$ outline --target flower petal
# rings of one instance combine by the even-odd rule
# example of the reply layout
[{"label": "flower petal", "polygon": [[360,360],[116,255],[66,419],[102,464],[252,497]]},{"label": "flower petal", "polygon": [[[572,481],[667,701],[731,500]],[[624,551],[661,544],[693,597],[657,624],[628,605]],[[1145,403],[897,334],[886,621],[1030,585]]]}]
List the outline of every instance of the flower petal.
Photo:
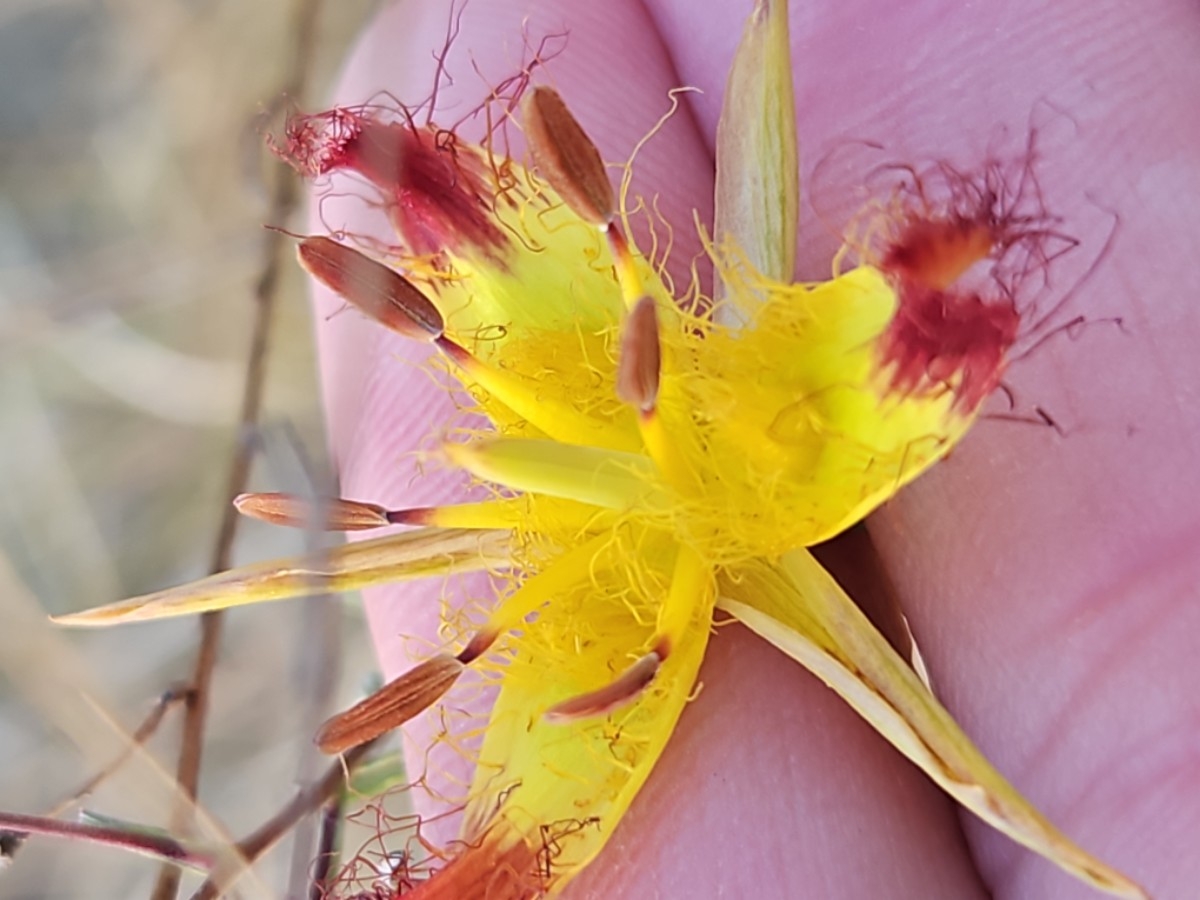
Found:
[{"label": "flower petal", "polygon": [[[691,513],[698,525],[689,529],[715,561],[736,564],[736,555],[773,557],[793,547],[810,545],[834,536],[860,519],[947,453],[966,432],[973,417],[956,409],[951,387],[938,394],[903,395],[892,392],[877,347],[897,308],[896,293],[879,270],[864,265],[820,285],[778,285],[736,266],[726,273],[733,290],[763,298],[751,324],[736,331],[718,326],[662,329],[665,365],[658,407],[687,468],[704,474],[704,492]],[[676,375],[681,362],[694,368]]]},{"label": "flower petal", "polygon": [[319,554],[258,563],[233,569],[181,586],[54,618],[58,624],[94,627],[207,612],[242,605],[333,592],[354,590],[374,584],[509,566],[510,558],[510,535],[509,531],[426,528],[335,547]]},{"label": "flower petal", "polygon": [[[759,0],[746,24],[728,79],[716,137],[715,235],[718,247],[736,246],[756,270],[775,281],[790,282],[794,271],[799,201],[797,140],[786,0]],[[753,311],[735,305],[727,314],[747,321]],[[718,286],[718,301],[738,299],[722,295]]]},{"label": "flower petal", "polygon": [[[461,887],[462,893],[447,892],[444,896],[472,896],[481,858],[524,860],[521,882],[529,892],[498,893],[500,897],[552,895],[600,851],[652,770],[690,696],[707,645],[714,595],[712,574],[695,553],[675,554],[683,563],[672,560],[672,549],[657,538],[642,536],[643,557],[635,562],[625,547],[614,544],[603,550],[580,575],[579,587],[556,598],[529,624],[504,665],[504,679],[485,735],[462,836],[464,852],[433,880],[444,888]],[[651,682],[633,702],[610,714],[557,722],[545,716],[547,709],[602,686],[630,665],[656,633],[655,612],[662,594],[644,598],[638,614],[631,614],[628,566],[651,567],[638,579],[669,593],[677,582],[698,593],[682,632]]]},{"label": "flower petal", "polygon": [[840,695],[898,749],[960,803],[994,827],[1098,889],[1119,897],[1147,899],[1148,895],[1136,884],[1081,849],[1046,819],[995,770],[926,687],[833,580],[805,550],[786,553],[778,567],[761,566],[722,586],[726,594],[718,605],[806,667]]}]

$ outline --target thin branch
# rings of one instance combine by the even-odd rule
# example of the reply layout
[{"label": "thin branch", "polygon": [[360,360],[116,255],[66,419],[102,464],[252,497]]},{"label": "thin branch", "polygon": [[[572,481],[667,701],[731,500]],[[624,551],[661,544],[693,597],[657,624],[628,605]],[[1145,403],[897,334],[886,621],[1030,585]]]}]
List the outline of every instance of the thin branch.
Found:
[{"label": "thin branch", "polygon": [[269,820],[235,845],[237,865],[231,866],[219,865],[190,900],[215,900],[232,885],[245,869],[278,842],[295,824],[341,791],[343,780],[374,746],[372,742],[350,750],[329,767],[321,778],[298,792],[288,804]]},{"label": "thin branch", "polygon": [[327,803],[322,832],[320,884],[326,879],[339,817],[343,783],[353,769],[374,747],[373,741],[349,751],[327,768],[323,776],[298,792],[290,802],[260,827],[232,847],[230,853],[201,849],[164,832],[79,823],[51,818],[0,811],[0,832],[9,847],[21,844],[28,835],[40,835],[113,847],[163,859],[175,869],[182,864],[211,872],[191,900],[216,900],[249,866],[287,834],[298,821]]},{"label": "thin branch", "polygon": [[324,900],[328,895],[329,883],[339,852],[339,840],[344,797],[344,792],[338,792],[327,801],[321,815],[318,843],[309,890],[309,900]]},{"label": "thin branch", "polygon": [[[254,449],[247,437],[258,419],[262,401],[269,340],[287,238],[278,231],[265,232],[265,261],[254,292],[256,307],[243,391],[238,437],[227,484],[225,508],[213,555],[212,572],[227,569],[239,518],[230,502],[245,489]],[[223,612],[202,616],[200,644],[186,713],[176,777],[184,799],[174,810],[171,830],[184,834],[189,829],[192,810],[197,793],[210,687],[222,630]],[[307,64],[312,55],[320,0],[296,0],[291,32],[293,40],[284,89],[289,96],[302,96],[306,82]],[[278,172],[268,213],[272,224],[286,221],[299,203],[300,191],[294,174]],[[152,900],[175,900],[181,875],[175,866],[163,866],[151,895]]]},{"label": "thin branch", "polygon": [[136,831],[107,826],[85,824],[46,817],[0,812],[0,833],[22,837],[35,834],[80,842],[93,843],[136,852],[168,860],[171,866],[187,865],[208,870],[214,863],[214,854],[196,849],[165,833]]},{"label": "thin branch", "polygon": [[[147,716],[132,734],[120,754],[52,808],[44,817],[48,820],[57,819],[71,807],[91,794],[95,789],[129,761],[138,748],[142,747],[157,730],[169,709],[188,698],[191,689],[185,685],[174,685],[162,693]],[[8,831],[0,831],[0,865],[10,865],[24,845],[24,834]]]},{"label": "thin branch", "polygon": [[151,711],[130,737],[122,752],[111,762],[96,773],[54,807],[47,815],[52,818],[59,816],[73,805],[86,797],[119,769],[155,734],[167,711],[180,702],[188,700],[192,692],[190,686],[183,684],[177,684],[172,686],[161,694]]}]

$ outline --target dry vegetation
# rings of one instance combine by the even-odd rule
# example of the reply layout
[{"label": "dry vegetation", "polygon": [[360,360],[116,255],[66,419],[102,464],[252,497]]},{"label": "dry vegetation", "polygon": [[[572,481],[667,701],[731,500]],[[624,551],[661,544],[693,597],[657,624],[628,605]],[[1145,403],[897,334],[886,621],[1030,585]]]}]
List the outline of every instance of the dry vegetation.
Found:
[{"label": "dry vegetation", "polygon": [[[197,3],[184,0],[9,0],[0,10],[0,426],[0,758],[0,811],[45,814],[115,754],[164,688],[192,676],[200,630],[194,618],[95,633],[63,633],[46,626],[44,614],[81,608],[203,574],[213,557],[233,455],[240,439],[259,446],[250,479],[257,489],[296,488],[308,482],[303,454],[320,470],[321,429],[304,286],[288,264],[278,290],[260,426],[239,435],[237,425],[256,306],[254,295],[269,249],[264,230],[285,171],[263,150],[261,132],[280,105],[298,38],[296,0]],[[226,621],[212,688],[200,792],[202,809],[228,834],[243,836],[273,814],[319,767],[304,736],[327,707],[353,697],[372,664],[355,611],[319,602],[234,612]],[[153,861],[111,850],[43,839],[30,841],[0,878],[0,898],[149,897],[159,870]],[[143,753],[82,804],[116,817],[160,825],[170,821],[182,716],[176,707]],[[360,0],[321,6],[303,62],[309,98],[324,96],[346,47],[374,4]],[[242,896],[288,896],[312,843],[283,843],[243,886]],[[304,537],[245,524],[237,533],[234,562],[300,549]],[[353,648],[339,677],[327,674],[340,646]],[[191,895],[200,879],[188,875],[180,896]]]}]

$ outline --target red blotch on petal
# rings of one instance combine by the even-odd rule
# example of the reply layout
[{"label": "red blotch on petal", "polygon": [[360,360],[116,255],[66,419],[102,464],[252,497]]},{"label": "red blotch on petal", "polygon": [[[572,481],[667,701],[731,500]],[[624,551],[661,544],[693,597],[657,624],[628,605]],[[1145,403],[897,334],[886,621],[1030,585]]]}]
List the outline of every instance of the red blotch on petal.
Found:
[{"label": "red blotch on petal", "polygon": [[909,166],[885,167],[906,176],[884,208],[885,221],[874,229],[865,255],[889,277],[899,298],[897,313],[879,344],[881,366],[888,372],[890,389],[903,394],[933,394],[952,389],[956,411],[967,414],[975,411],[1000,382],[1011,350],[1022,334],[1022,307],[1016,301],[1033,278],[1045,281],[1047,266],[1078,243],[1057,230],[1059,220],[1046,209],[1034,170],[1036,131],[1032,129],[1024,153],[1014,160],[989,159],[978,171],[967,174],[943,162],[921,171]]},{"label": "red blotch on petal", "polygon": [[880,263],[880,268],[897,278],[914,281],[936,288],[947,288],[973,266],[991,253],[993,245],[993,237],[988,227],[982,223],[959,219],[945,220],[916,220],[907,224],[896,241],[888,247]]},{"label": "red blotch on petal", "polygon": [[486,164],[476,153],[460,148],[451,132],[405,120],[387,121],[376,111],[336,108],[319,114],[291,116],[286,126],[285,141],[276,151],[306,177],[319,177],[341,169],[359,174],[380,191],[386,211],[409,253],[423,256],[474,249],[496,257],[508,243],[494,216],[495,190],[488,184]]},{"label": "red blotch on petal", "polygon": [[889,372],[891,389],[902,394],[928,394],[952,388],[955,393],[954,409],[964,413],[973,412],[996,387],[1002,377],[1008,352],[1016,340],[1020,324],[1019,312],[1009,303],[986,303],[979,294],[948,291],[909,280],[898,283],[899,307],[880,343],[881,366]]}]

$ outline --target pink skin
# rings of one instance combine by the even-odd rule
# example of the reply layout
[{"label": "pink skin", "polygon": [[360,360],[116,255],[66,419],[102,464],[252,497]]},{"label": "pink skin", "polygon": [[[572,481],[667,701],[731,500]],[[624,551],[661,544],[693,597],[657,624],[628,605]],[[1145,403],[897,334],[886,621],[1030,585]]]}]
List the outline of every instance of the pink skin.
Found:
[{"label": "pink skin", "polygon": [[[1050,205],[1085,244],[1055,280],[1067,287],[1104,240],[1111,208],[1121,217],[1116,243],[1069,313],[1124,317],[1129,334],[1101,326],[1045,344],[1008,376],[1023,402],[1050,410],[1068,431],[984,421],[954,456],[890,504],[871,523],[942,697],[989,757],[1068,834],[1163,898],[1194,897],[1200,874],[1200,673],[1192,655],[1200,642],[1200,524],[1194,511],[1200,420],[1194,407],[1200,376],[1200,270],[1190,263],[1199,226],[1200,15],[1184,0],[1148,0],[1144,4],[853,2],[803,5],[792,14],[805,187],[823,214],[854,193],[867,163],[947,157],[964,167],[996,144],[1019,151],[1029,119],[1046,122],[1040,177]],[[704,692],[686,714],[661,764],[603,856],[568,892],[571,897],[757,897],[1084,898],[1094,893],[960,811],[834,696],[794,664],[735,626],[717,634],[703,670]],[[703,88],[638,161],[636,188],[661,194],[684,264],[695,246],[689,210],[710,217],[713,135],[727,67],[749,3],[707,4],[702,16],[693,0],[630,2],[471,0],[450,62],[458,78],[444,99],[462,110],[481,93],[470,60],[496,81],[519,64],[522,22],[533,35],[569,28],[568,47],[540,77],[560,90],[610,159],[622,159],[665,107],[665,91],[681,82]],[[408,507],[461,497],[458,480],[444,472],[418,478],[408,453],[447,421],[453,407],[414,364],[416,348],[349,313],[321,322],[318,330],[331,438],[346,496]],[[352,58],[335,99],[354,104],[383,87],[406,99],[425,96],[446,20],[445,3],[408,3],[377,18]],[[429,644],[404,642],[402,634],[433,636],[440,584],[371,590],[366,602],[387,674],[405,669]],[[834,243],[806,207],[797,274],[815,278],[826,272]],[[380,215],[345,200],[326,208],[328,224],[385,236]],[[884,143],[888,153],[874,157],[855,137]],[[410,731],[417,747],[434,723],[418,721]]]}]

